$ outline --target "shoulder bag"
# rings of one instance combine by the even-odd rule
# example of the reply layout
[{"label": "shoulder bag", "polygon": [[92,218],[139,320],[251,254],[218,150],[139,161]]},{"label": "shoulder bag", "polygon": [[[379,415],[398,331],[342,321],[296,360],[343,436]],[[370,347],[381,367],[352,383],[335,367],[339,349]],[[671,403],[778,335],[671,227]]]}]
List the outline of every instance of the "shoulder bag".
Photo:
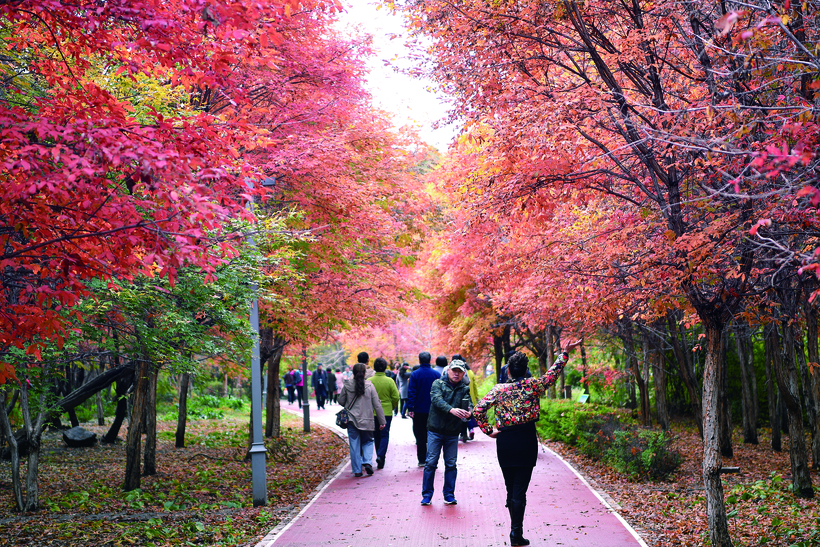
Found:
[{"label": "shoulder bag", "polygon": [[335,421],[337,426],[343,429],[347,429],[350,419],[349,408],[352,408],[358,396],[355,396],[349,407],[344,407],[336,414],[336,419]]}]

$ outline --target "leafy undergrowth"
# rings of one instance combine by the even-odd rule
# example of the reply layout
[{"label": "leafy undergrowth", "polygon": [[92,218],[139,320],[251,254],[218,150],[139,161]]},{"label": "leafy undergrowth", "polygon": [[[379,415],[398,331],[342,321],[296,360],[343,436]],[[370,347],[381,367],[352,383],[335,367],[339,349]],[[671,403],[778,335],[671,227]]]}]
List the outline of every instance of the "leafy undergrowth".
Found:
[{"label": "leafy undergrowth", "polygon": [[[199,420],[188,422],[185,449],[174,449],[175,421],[158,422],[157,475],[142,477],[142,488],[131,492],[121,491],[125,462],[123,443],[67,450],[58,433],[46,432],[40,469],[41,511],[23,516],[14,513],[8,463],[0,467],[0,546],[92,546],[241,545],[257,542],[297,506],[305,502],[316,487],[347,455],[347,443],[323,428],[315,428],[308,434],[303,433],[300,419],[282,416],[282,437],[278,440],[265,440],[270,453],[267,464],[268,506],[252,508],[250,463],[243,461],[247,439],[247,418],[229,417],[218,420]],[[84,428],[102,435],[107,428],[83,423]]]},{"label": "leafy undergrowth", "polygon": [[[737,434],[734,438],[734,458],[724,459],[724,466],[740,467],[740,473],[723,475],[724,489],[731,536],[735,546],[752,546],[765,545],[781,547],[791,546],[802,547],[820,545],[820,474],[813,472],[812,479],[816,492],[814,500],[796,498],[790,491],[790,468],[788,450],[788,437],[784,435],[783,452],[777,453],[771,450],[769,433],[762,430],[758,446],[745,445]],[[620,514],[636,528],[650,547],[676,547],[709,545],[705,496],[701,472],[701,444],[696,428],[690,424],[673,424],[673,433],[677,437],[672,447],[684,456],[683,465],[665,482],[631,482],[605,465],[583,456],[577,449],[558,442],[547,442],[548,446],[570,462],[620,506]]]}]

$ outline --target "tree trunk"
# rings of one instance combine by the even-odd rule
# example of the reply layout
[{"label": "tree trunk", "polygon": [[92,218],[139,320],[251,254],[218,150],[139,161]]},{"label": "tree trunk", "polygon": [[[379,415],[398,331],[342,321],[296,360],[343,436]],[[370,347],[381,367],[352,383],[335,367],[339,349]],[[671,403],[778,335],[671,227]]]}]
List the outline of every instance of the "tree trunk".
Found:
[{"label": "tree trunk", "polygon": [[0,424],[6,437],[10,448],[11,464],[11,473],[12,485],[16,508],[19,511],[24,511],[25,506],[20,478],[20,458],[17,440],[15,436],[6,410],[5,399],[5,392],[3,392],[3,400],[0,406]]},{"label": "tree trunk", "polygon": [[182,376],[179,387],[179,396],[178,419],[175,440],[175,448],[185,448],[185,434],[187,419],[187,403],[190,373],[183,373]]},{"label": "tree trunk", "polygon": [[78,427],[79,425],[79,421],[77,416],[76,413],[75,407],[74,407],[67,409],[67,413],[72,427]]},{"label": "tree trunk", "polygon": [[[562,369],[559,377],[560,381],[559,390],[559,398],[566,399],[566,375],[565,370]],[[554,347],[559,348],[561,347],[560,330],[556,330],[556,342]]]},{"label": "tree trunk", "polygon": [[[548,328],[547,335],[548,340],[547,345],[548,355],[550,364],[555,363],[555,347],[556,349],[555,341],[557,337],[556,329],[551,324]],[[556,399],[556,391],[554,384],[548,388],[547,393],[548,398],[552,399]]]},{"label": "tree trunk", "polygon": [[806,301],[804,304],[807,323],[807,345],[809,362],[807,365],[810,370],[810,390],[813,395],[815,418],[812,433],[812,463],[814,469],[820,469],[820,348],[818,348],[818,325],[817,312],[816,308]]},{"label": "tree trunk", "polygon": [[114,419],[108,431],[101,439],[101,443],[112,443],[116,441],[122,424],[127,415],[128,409],[128,399],[127,394],[134,381],[134,372],[131,371],[127,374],[119,378],[116,382],[115,396],[117,400],[117,405]]},{"label": "tree trunk", "polygon": [[647,386],[642,376],[638,359],[635,350],[633,334],[632,322],[627,319],[622,322],[624,328],[622,338],[625,348],[630,369],[634,377],[638,387],[640,406],[640,414],[642,425],[646,427],[651,427],[651,411]]},{"label": "tree trunk", "polygon": [[501,369],[503,365],[503,347],[502,340],[501,336],[497,335],[493,332],[493,341],[495,364],[495,375],[497,384],[500,380],[500,375]]},{"label": "tree trunk", "polygon": [[691,361],[683,340],[682,341],[683,334],[681,331],[681,338],[678,337],[678,323],[674,315],[668,314],[667,319],[669,330],[669,339],[672,345],[673,349],[680,373],[686,387],[691,403],[693,413],[701,438],[703,438],[703,426],[702,409],[700,391],[700,387],[693,370]]},{"label": "tree trunk", "polygon": [[[28,378],[24,378],[21,384],[21,411],[24,422],[24,428],[28,445],[28,460],[26,482],[26,493],[23,508],[25,512],[39,511],[39,494],[38,479],[39,457],[41,446],[41,440],[45,419],[48,412],[46,401],[47,390],[41,390],[38,406],[39,411],[36,421],[32,423],[29,399]],[[40,372],[40,381],[48,375],[48,367],[44,365]]]},{"label": "tree trunk", "polygon": [[795,325],[794,329],[795,343],[795,352],[798,358],[798,368],[800,372],[801,382],[801,400],[806,402],[806,415],[808,419],[808,424],[812,437],[813,441],[809,450],[812,454],[813,467],[817,467],[817,460],[815,457],[816,432],[818,429],[818,421],[820,417],[817,412],[817,403],[812,386],[811,369],[806,359],[803,341],[799,330]]},{"label": "tree trunk", "polygon": [[580,345],[580,352],[582,364],[583,376],[583,381],[582,379],[584,389],[583,393],[589,396],[589,383],[587,375],[588,373],[588,368],[587,357],[585,347],[585,341],[583,337],[582,337]]},{"label": "tree trunk", "polygon": [[129,491],[140,488],[141,437],[144,426],[144,418],[150,384],[151,364],[146,356],[142,356],[139,362],[135,380],[136,386],[133,395],[133,400],[126,442],[126,458],[125,477],[123,487],[124,491]]},{"label": "tree trunk", "polygon": [[753,348],[751,332],[747,323],[737,318],[734,324],[734,330],[737,353],[740,367],[742,391],[742,421],[744,444],[758,444],[757,428],[756,428],[758,412],[757,399],[757,387],[753,361]]},{"label": "tree trunk", "polygon": [[108,370],[103,373],[98,375],[70,393],[55,403],[51,408],[68,412],[90,398],[95,394],[99,392],[112,383],[127,375],[133,374],[133,369],[129,366],[117,365],[116,367]]},{"label": "tree trunk", "polygon": [[[773,356],[775,374],[781,394],[789,415],[790,458],[792,477],[793,492],[803,498],[810,498],[814,496],[807,456],[804,433],[802,406],[795,362],[794,343],[794,327],[790,324],[785,324],[783,328],[783,354],[775,352]],[[775,329],[773,341],[777,342],[777,333]]]},{"label": "tree trunk", "polygon": [[96,393],[96,402],[98,425],[103,427],[105,424],[104,408],[102,400],[102,395],[101,391]]},{"label": "tree trunk", "polygon": [[814,395],[811,389],[809,367],[806,360],[805,349],[800,330],[795,326],[793,330],[794,336],[794,351],[797,357],[796,365],[798,370],[801,383],[800,396],[800,400],[805,401],[806,407],[806,414],[808,421],[809,429],[814,432],[816,419],[815,410],[815,404]]},{"label": "tree trunk", "polygon": [[780,409],[781,407],[779,389],[773,373],[773,366],[774,354],[778,351],[773,339],[775,335],[773,324],[768,324],[764,329],[765,367],[767,386],[767,399],[771,432],[771,446],[773,451],[778,452],[782,451],[781,432],[781,424]]},{"label": "tree trunk", "polygon": [[268,362],[266,413],[265,437],[280,437],[280,383],[279,385],[281,357],[283,353],[285,345],[285,340],[279,336],[272,337],[272,353]]},{"label": "tree trunk", "polygon": [[505,325],[502,335],[502,340],[504,355],[504,361],[506,365],[509,359],[512,352],[511,339],[511,327],[509,323]]},{"label": "tree trunk", "polygon": [[158,371],[157,367],[151,367],[145,411],[145,430],[146,438],[144,456],[143,474],[147,476],[156,474],[156,437],[157,433],[156,410],[156,397],[158,377]]},{"label": "tree trunk", "polygon": [[642,355],[641,364],[641,371],[642,377],[646,386],[646,391],[647,403],[649,404],[650,426],[651,424],[651,396],[649,392],[650,390],[650,371],[652,367],[651,363],[652,357],[652,353],[650,339],[650,333],[645,326],[641,326],[639,332],[641,336]]},{"label": "tree trunk", "polygon": [[727,344],[727,332],[725,327],[721,337],[721,343],[720,347],[721,351],[720,356],[722,360],[722,366],[720,367],[719,390],[718,402],[719,406],[719,412],[718,416],[720,432],[720,447],[722,456],[726,458],[733,458],[732,428],[728,392],[728,376],[727,354],[726,350]]},{"label": "tree trunk", "polygon": [[670,426],[666,393],[667,389],[667,380],[664,367],[663,349],[661,345],[661,339],[653,335],[652,340],[653,342],[651,356],[655,393],[657,418],[659,425],[663,431],[669,431]]},{"label": "tree trunk", "polygon": [[702,468],[705,488],[707,507],[707,515],[711,545],[715,547],[731,547],[732,543],[729,535],[728,524],[724,501],[724,494],[720,474],[722,466],[722,460],[720,452],[720,436],[719,417],[720,409],[719,394],[723,363],[722,355],[722,339],[723,327],[717,321],[703,321],[706,332],[706,354],[704,366],[703,395],[703,425],[704,435]]}]

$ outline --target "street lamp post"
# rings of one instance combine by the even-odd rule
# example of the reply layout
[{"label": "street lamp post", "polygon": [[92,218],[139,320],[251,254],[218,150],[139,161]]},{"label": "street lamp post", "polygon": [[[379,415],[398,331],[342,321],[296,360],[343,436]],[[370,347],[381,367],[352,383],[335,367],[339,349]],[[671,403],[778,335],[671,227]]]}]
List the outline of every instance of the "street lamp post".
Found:
[{"label": "street lamp post", "polygon": [[302,400],[303,404],[303,413],[304,425],[303,423],[304,432],[310,432],[309,389],[307,371],[307,352],[304,343],[302,346],[302,364],[303,394]]},{"label": "street lamp post", "polygon": [[250,451],[252,471],[252,494],[254,507],[263,506],[267,503],[266,468],[266,450],[262,437],[261,378],[259,328],[258,309],[258,286],[255,282],[253,286],[254,294],[251,304],[250,320],[252,330],[256,334],[251,359],[251,381],[252,387],[251,408],[252,442]]},{"label": "street lamp post", "polygon": [[[252,286],[254,295],[251,301],[250,312],[251,329],[255,335],[255,339],[251,357],[251,433],[252,441],[250,450],[252,473],[252,489],[253,507],[265,506],[267,502],[266,467],[266,450],[263,439],[262,430],[262,377],[260,352],[258,284],[254,282]],[[267,178],[262,181],[262,186],[272,186],[276,180],[272,178]],[[254,247],[255,241],[252,234],[248,234],[247,239],[249,246]],[[253,181],[248,179],[247,184],[252,191]],[[253,212],[253,200],[248,205],[249,210]]]}]

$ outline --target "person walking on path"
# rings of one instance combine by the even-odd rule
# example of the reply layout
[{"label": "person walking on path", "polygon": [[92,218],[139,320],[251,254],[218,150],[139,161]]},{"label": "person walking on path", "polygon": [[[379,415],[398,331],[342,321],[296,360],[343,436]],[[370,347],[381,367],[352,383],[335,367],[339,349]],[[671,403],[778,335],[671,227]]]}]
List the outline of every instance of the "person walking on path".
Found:
[{"label": "person walking on path", "polygon": [[327,400],[329,404],[333,404],[336,398],[337,384],[337,379],[335,374],[332,368],[328,367],[327,372]]},{"label": "person walking on path", "polygon": [[442,492],[446,505],[453,505],[457,503],[454,493],[457,475],[458,440],[463,422],[469,418],[472,407],[468,386],[462,381],[467,368],[464,362],[456,360],[451,363],[443,376],[432,384],[431,393],[431,405],[427,424],[428,434],[427,451],[422,484],[422,506],[431,506],[434,489],[434,477],[439,459],[443,451],[445,468]]},{"label": "person walking on path", "polygon": [[400,411],[402,419],[407,419],[406,412],[409,380],[411,373],[410,368],[408,363],[403,363],[399,370],[397,377],[398,388],[400,396]]},{"label": "person walking on path", "polygon": [[385,459],[389,441],[389,434],[394,410],[397,409],[400,399],[398,390],[393,379],[387,376],[386,372],[387,366],[387,361],[380,357],[374,361],[374,367],[375,374],[370,380],[376,389],[380,399],[382,408],[386,421],[383,429],[377,428],[374,431],[374,443],[377,456],[376,461],[378,469],[383,469],[385,464]]},{"label": "person walking on path", "polygon": [[297,369],[293,367],[293,374],[294,388],[295,388],[298,407],[302,408],[303,388],[303,380],[301,372]]},{"label": "person walking on path", "polygon": [[[523,521],[527,500],[526,495],[538,454],[538,443],[535,424],[540,416],[540,399],[549,387],[555,383],[569,358],[568,352],[578,345],[580,341],[566,346],[557,360],[544,375],[538,378],[526,378],[525,373],[528,369],[528,357],[518,351],[508,360],[509,383],[496,385],[474,408],[473,415],[483,432],[496,439],[497,459],[503,475],[507,494],[506,503],[510,517],[510,546],[526,546],[530,543],[523,535]],[[487,411],[494,406],[496,422],[495,428],[488,422]]]},{"label": "person walking on path", "polygon": [[333,400],[338,403],[338,396],[341,392],[345,380],[340,368],[335,369],[336,383],[336,396]]},{"label": "person walking on path", "polygon": [[328,379],[327,374],[323,369],[322,363],[318,363],[316,370],[311,377],[311,383],[316,396],[317,409],[324,409],[325,402],[327,397],[327,393]]},{"label": "person walking on path", "polygon": [[[465,382],[469,387],[470,398],[473,406],[478,402],[478,388],[475,375],[466,361],[460,354],[455,354],[451,357],[453,361],[458,360],[463,361],[467,367],[465,378]],[[461,438],[463,442],[474,439],[474,432],[473,430],[476,425],[475,418],[471,416],[469,420],[462,425]]]},{"label": "person walking on path", "polygon": [[440,376],[443,374],[444,370],[447,367],[448,361],[445,355],[438,355],[435,360],[435,364],[432,368],[437,372],[438,372]]},{"label": "person walking on path", "polygon": [[347,428],[348,434],[351,465],[355,477],[363,477],[363,471],[369,476],[373,474],[372,461],[374,443],[373,438],[373,432],[376,427],[384,428],[386,423],[382,405],[373,383],[365,379],[367,356],[362,363],[362,351],[359,355],[360,362],[353,367],[351,380],[346,381],[339,397],[339,403],[347,408],[350,416],[350,421]]},{"label": "person walking on path", "polygon": [[285,388],[287,392],[287,399],[289,404],[293,404],[295,399],[295,395],[293,367],[291,366],[287,373],[284,376],[284,380]]},{"label": "person walking on path", "polygon": [[413,421],[413,431],[416,441],[417,454],[419,467],[425,466],[427,455],[427,422],[430,409],[430,394],[433,383],[440,378],[440,374],[431,368],[430,363],[431,356],[429,352],[424,351],[419,354],[419,368],[413,371],[408,382],[408,394],[407,407],[408,415]]}]

